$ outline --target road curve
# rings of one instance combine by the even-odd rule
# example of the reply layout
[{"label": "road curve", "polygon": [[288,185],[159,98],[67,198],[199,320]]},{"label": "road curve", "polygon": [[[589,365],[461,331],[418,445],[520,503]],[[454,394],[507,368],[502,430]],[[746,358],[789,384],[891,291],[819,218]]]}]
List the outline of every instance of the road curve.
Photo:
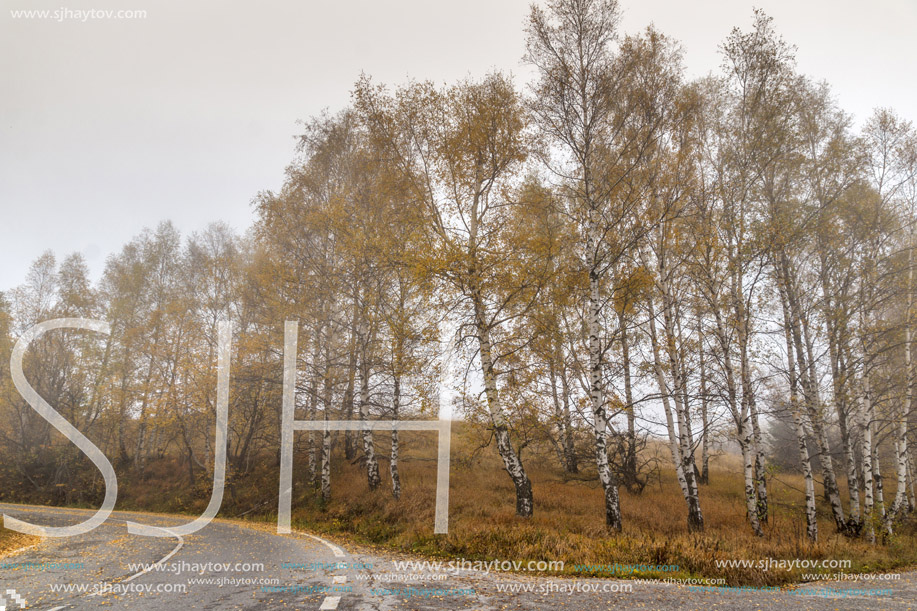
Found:
[{"label": "road curve", "polygon": [[[591,579],[571,579],[492,572],[432,570],[428,567],[407,569],[394,563],[413,559],[354,546],[343,546],[305,532],[278,536],[271,526],[216,519],[202,531],[185,537],[151,538],[128,534],[125,523],[129,520],[166,528],[187,522],[188,517],[113,511],[109,520],[91,533],[70,538],[50,539],[0,560],[0,597],[6,595],[8,611],[20,608],[6,592],[12,590],[32,609],[51,611],[91,609],[143,609],[175,611],[179,609],[308,610],[538,610],[647,609],[654,610],[711,609],[748,610],[789,608],[803,610],[917,609],[917,573],[903,573],[900,580],[880,583],[820,582],[802,594],[790,592],[753,592],[727,589],[703,590],[684,586]],[[91,510],[0,504],[0,512],[42,525],[62,526],[83,521]]]}]

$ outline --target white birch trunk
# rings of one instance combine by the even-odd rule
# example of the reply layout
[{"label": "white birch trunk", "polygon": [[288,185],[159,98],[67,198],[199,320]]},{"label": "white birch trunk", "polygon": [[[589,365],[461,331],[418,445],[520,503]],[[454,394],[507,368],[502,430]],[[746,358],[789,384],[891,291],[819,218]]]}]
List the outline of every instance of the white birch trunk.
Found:
[{"label": "white birch trunk", "polygon": [[746,507],[749,521],[756,536],[764,536],[758,516],[758,507],[756,485],[754,471],[754,463],[755,457],[754,444],[750,424],[746,421],[738,430],[738,440],[742,451]]},{"label": "white birch trunk", "polygon": [[913,307],[913,248],[908,250],[908,280],[906,288],[907,294],[904,330],[905,334],[905,403],[899,412],[897,425],[895,445],[897,481],[896,493],[891,512],[891,520],[896,519],[907,507],[908,502],[907,495],[908,465],[907,438],[908,420],[914,406],[913,383],[913,366],[911,318],[911,311]]},{"label": "white birch trunk", "polygon": [[892,535],[892,526],[886,511],[884,499],[884,488],[880,462],[878,455],[878,443],[874,442],[878,437],[874,422],[871,436],[873,440],[872,455],[871,459],[876,490],[876,505],[878,509],[878,520],[883,526],[883,528],[888,535]]},{"label": "white birch trunk", "polygon": [[485,395],[494,430],[498,451],[503,461],[506,470],[514,484],[516,495],[516,514],[521,517],[530,517],[533,513],[533,498],[531,484],[521,461],[511,443],[507,421],[499,399],[495,376],[490,336],[482,299],[473,288],[472,299],[474,307],[479,353],[484,381]]},{"label": "white birch trunk", "polygon": [[[844,464],[846,472],[849,502],[849,519],[847,527],[848,532],[854,532],[859,528],[860,518],[859,481],[856,466],[854,449],[849,428],[855,423],[850,422],[850,403],[844,387],[848,384],[846,348],[847,344],[846,326],[837,320],[838,315],[831,297],[832,291],[826,272],[822,271],[821,276],[823,296],[822,300],[823,316],[826,322],[831,370],[833,395],[844,454]],[[823,260],[822,269],[826,265]]]},{"label": "white birch trunk", "polygon": [[635,406],[633,400],[630,352],[630,345],[627,330],[627,322],[623,308],[619,315],[619,324],[621,337],[622,363],[623,368],[627,423],[626,454],[623,464],[623,468],[628,486],[637,487],[638,483],[636,445]]},{"label": "white birch trunk", "polygon": [[[664,371],[659,352],[659,344],[656,330],[654,306],[651,298],[648,302],[650,336],[654,360],[654,372],[661,397],[666,418],[669,446],[676,472],[677,479],[689,511],[688,520],[689,531],[703,531],[703,518],[699,505],[696,481],[693,468],[693,461],[685,460],[685,453],[686,449],[683,437],[680,433],[685,430],[683,423],[683,415],[679,413],[679,425],[681,432],[676,430],[670,396],[674,396],[676,404],[679,403],[678,392],[671,393],[666,382]],[[677,404],[675,409],[681,412]]]},{"label": "white birch trunk", "polygon": [[874,504],[874,481],[872,465],[872,428],[871,424],[872,414],[869,381],[869,375],[863,375],[863,388],[860,394],[860,423],[862,439],[861,458],[864,483],[864,504],[865,534],[868,541],[875,543]]},{"label": "white birch trunk", "polygon": [[907,463],[908,481],[908,511],[913,512],[917,506],[917,501],[915,501],[915,487],[914,476],[910,454],[906,447],[905,451],[905,455]]},{"label": "white birch trunk", "polygon": [[803,424],[801,411],[794,400],[793,415],[794,425],[804,477],[805,485],[806,507],[807,538],[814,542],[818,540],[818,531],[814,482],[811,464],[806,442],[805,428]]},{"label": "white birch trunk", "polygon": [[894,520],[907,509],[907,455],[906,451],[907,443],[907,423],[903,413],[897,423],[896,438],[894,443],[896,463],[896,493],[890,513],[890,519]]},{"label": "white birch trunk", "polygon": [[[397,430],[392,430],[391,437],[391,453],[390,472],[392,484],[392,494],[395,499],[400,499],[401,493],[401,487],[400,476],[398,467],[399,449],[399,436]],[[399,416],[401,379],[397,373],[394,378],[393,403],[393,420],[398,420]]]},{"label": "white birch trunk", "polygon": [[791,273],[791,264],[784,254],[778,271],[789,308],[789,321],[803,397],[817,447],[822,470],[824,490],[830,504],[837,531],[846,533],[848,526],[845,517],[823,420],[823,416],[817,390],[817,385],[813,373],[815,365],[807,361],[807,346],[803,340],[804,328],[806,323],[800,307]]},{"label": "white birch trunk", "polygon": [[682,361],[675,342],[678,337],[674,322],[675,317],[671,294],[666,286],[663,293],[664,307],[664,320],[666,335],[666,344],[673,380],[674,400],[678,424],[678,435],[683,472],[688,488],[687,502],[689,510],[688,521],[690,531],[704,531],[704,520],[700,506],[695,464],[693,452],[693,439],[687,402],[687,383]]},{"label": "white birch trunk", "polygon": [[709,484],[709,456],[710,452],[709,439],[708,403],[707,388],[707,382],[704,340],[702,322],[698,316],[699,363],[701,406],[702,430],[702,459],[701,478],[700,483]]},{"label": "white birch trunk", "polygon": [[[314,431],[309,430],[307,438],[308,466],[309,487],[314,488],[317,481],[317,468],[315,450],[315,436]],[[310,403],[308,411],[307,420],[314,420],[316,412],[316,400],[317,386],[314,381],[310,387]]]},{"label": "white birch trunk", "polygon": [[[369,489],[374,490],[378,488],[381,482],[378,463],[375,453],[374,441],[372,431],[365,428],[362,432],[362,441],[367,473],[367,478]],[[369,404],[370,396],[369,387],[370,367],[366,359],[366,349],[364,349],[361,366],[360,402],[359,413],[360,420],[366,422],[369,418]]]},{"label": "white birch trunk", "polygon": [[329,430],[324,430],[322,436],[321,467],[321,489],[322,499],[326,502],[330,500],[331,496],[331,471],[330,467],[331,449],[331,434]]},{"label": "white birch trunk", "polygon": [[[324,502],[328,502],[331,497],[331,471],[330,467],[331,457],[331,432],[325,428],[322,433],[320,448],[319,448],[321,468],[321,479],[320,484],[321,492],[321,496]],[[332,396],[331,363],[331,357],[329,353],[330,340],[325,347],[325,359],[326,363],[325,370],[323,394],[323,401],[324,405],[323,414],[323,421],[328,422],[331,409]]]},{"label": "white birch trunk", "polygon": [[[607,456],[607,432],[609,424],[605,407],[604,389],[602,379],[602,355],[600,339],[601,327],[601,302],[599,292],[599,281],[596,269],[596,263],[593,259],[590,274],[590,287],[587,324],[588,339],[590,399],[593,415],[596,460],[598,473],[605,495],[606,525],[616,531],[620,531],[622,527],[617,483],[612,476]],[[590,251],[594,248],[592,238],[589,239]]]},{"label": "white birch trunk", "polygon": [[783,284],[778,281],[778,291],[780,295],[784,322],[784,336],[787,352],[787,368],[790,392],[790,401],[799,454],[805,482],[806,514],[807,538],[813,542],[817,541],[818,533],[816,506],[816,500],[812,467],[807,445],[807,436],[798,394],[798,381],[790,323],[790,313],[786,294]]},{"label": "white birch trunk", "polygon": [[722,360],[727,389],[727,407],[729,408],[736,426],[736,439],[740,446],[743,459],[743,475],[745,479],[744,490],[747,514],[747,518],[756,536],[764,536],[758,517],[758,505],[757,492],[754,479],[754,458],[753,441],[747,422],[747,406],[743,404],[741,410],[738,404],[737,388],[729,341],[722,315],[718,307],[713,307],[713,313],[716,324],[715,333],[723,353]]}]

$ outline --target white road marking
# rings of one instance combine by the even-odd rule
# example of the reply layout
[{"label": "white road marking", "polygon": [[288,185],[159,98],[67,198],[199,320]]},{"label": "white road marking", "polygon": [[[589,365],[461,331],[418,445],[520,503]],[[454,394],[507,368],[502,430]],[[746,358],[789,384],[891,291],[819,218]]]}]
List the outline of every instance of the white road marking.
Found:
[{"label": "white road marking", "polygon": [[[183,547],[184,543],[183,537],[169,530],[168,528],[158,527],[162,530],[168,532],[171,536],[175,537],[179,540],[178,545],[156,563],[147,567],[139,572],[124,579],[119,583],[127,583],[155,569],[171,558],[173,556]],[[100,590],[91,594],[87,595],[87,597],[93,597],[102,595],[104,591]],[[118,520],[116,519],[112,521],[121,521],[126,523],[126,520]]]},{"label": "white road marking", "polygon": [[317,536],[307,533],[300,531],[295,531],[300,534],[318,541],[322,543],[331,549],[335,557],[345,557],[345,554],[343,550],[337,546]]},{"label": "white road marking", "polygon": [[155,569],[171,558],[173,556],[183,547],[184,543],[183,537],[173,532],[167,528],[161,528],[161,530],[168,532],[172,536],[176,537],[179,541],[177,546],[168,554],[156,563],[137,573],[123,580],[123,582],[129,582]]},{"label": "white road marking", "polygon": [[337,609],[341,596],[329,596],[324,599],[322,604],[319,609],[321,611],[332,611]]},{"label": "white road marking", "polygon": [[[328,547],[336,557],[346,557],[345,553],[341,548],[322,538],[302,531],[293,531],[294,533],[308,537],[321,543]],[[326,596],[318,610],[321,611],[331,611],[336,610],[341,600],[341,596]],[[346,583],[346,576],[340,575],[334,575],[332,578],[332,584],[342,584]]]}]

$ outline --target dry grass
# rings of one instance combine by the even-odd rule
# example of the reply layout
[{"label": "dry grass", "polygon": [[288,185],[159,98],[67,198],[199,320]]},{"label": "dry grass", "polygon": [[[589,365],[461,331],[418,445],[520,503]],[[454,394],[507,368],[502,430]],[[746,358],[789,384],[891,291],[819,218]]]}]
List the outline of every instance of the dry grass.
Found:
[{"label": "dry grass", "polygon": [[[917,564],[917,547],[912,525],[903,525],[902,532],[883,545],[874,546],[835,534],[826,507],[819,507],[821,541],[813,546],[805,539],[801,476],[783,474],[770,479],[771,517],[763,538],[754,538],[745,520],[742,479],[736,457],[722,456],[712,464],[711,483],[700,490],[707,531],[699,535],[686,532],[686,508],[672,470],[665,470],[638,496],[622,491],[623,532],[614,536],[605,529],[602,491],[595,478],[584,472],[581,479],[566,481],[558,470],[529,459],[528,468],[535,496],[535,516],[527,520],[515,518],[513,488],[495,452],[487,452],[472,464],[452,465],[449,535],[435,537],[432,532],[435,477],[432,445],[415,439],[401,467],[404,492],[401,501],[393,500],[387,488],[370,494],[362,471],[355,465],[339,465],[333,475],[334,498],[326,507],[300,482],[305,468],[296,465],[300,483],[294,498],[293,524],[330,533],[345,534],[359,541],[432,556],[477,559],[564,560],[569,574],[577,564],[678,564],[680,576],[725,578],[730,585],[778,585],[794,581],[814,569],[762,571],[755,568],[718,568],[714,561],[733,559],[851,559],[850,572],[882,571]],[[454,437],[453,457],[470,454],[469,442],[459,430]],[[638,577],[673,577],[673,573],[644,573]]]}]

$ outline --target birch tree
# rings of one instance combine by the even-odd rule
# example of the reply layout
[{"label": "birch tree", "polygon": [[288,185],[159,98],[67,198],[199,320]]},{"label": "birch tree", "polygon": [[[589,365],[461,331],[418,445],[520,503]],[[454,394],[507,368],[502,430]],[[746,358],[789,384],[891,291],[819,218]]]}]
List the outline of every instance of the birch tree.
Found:
[{"label": "birch tree", "polygon": [[582,340],[586,347],[589,394],[597,469],[605,494],[606,523],[613,531],[622,529],[618,487],[608,464],[607,442],[611,421],[605,378],[606,352],[617,342],[606,324],[606,309],[615,265],[642,240],[647,222],[642,210],[646,203],[635,173],[648,146],[657,138],[661,117],[647,110],[659,93],[654,87],[670,85],[667,78],[651,78],[655,71],[668,75],[669,64],[660,70],[652,63],[674,55],[666,38],[649,29],[645,37],[621,38],[618,31],[619,11],[617,0],[554,0],[545,10],[533,5],[527,28],[526,60],[538,70],[538,81],[533,85],[530,109],[548,147],[540,158],[570,192],[571,215],[579,235],[578,251],[582,272],[589,280],[583,308],[586,314]]},{"label": "birch tree", "polygon": [[513,203],[508,196],[515,175],[528,154],[524,136],[525,120],[519,97],[506,77],[495,73],[477,82],[467,81],[441,91],[426,83],[418,83],[399,90],[392,99],[383,89],[372,87],[366,79],[358,83],[355,96],[357,106],[390,163],[411,194],[411,202],[422,217],[429,246],[426,270],[441,280],[458,298],[462,308],[461,323],[474,337],[487,410],[497,448],[516,491],[516,514],[525,518],[533,514],[533,501],[530,481],[511,438],[512,424],[500,396],[500,362],[504,355],[504,326],[533,304],[533,280],[527,276],[525,267],[518,267],[512,253],[502,249],[504,223]]}]

